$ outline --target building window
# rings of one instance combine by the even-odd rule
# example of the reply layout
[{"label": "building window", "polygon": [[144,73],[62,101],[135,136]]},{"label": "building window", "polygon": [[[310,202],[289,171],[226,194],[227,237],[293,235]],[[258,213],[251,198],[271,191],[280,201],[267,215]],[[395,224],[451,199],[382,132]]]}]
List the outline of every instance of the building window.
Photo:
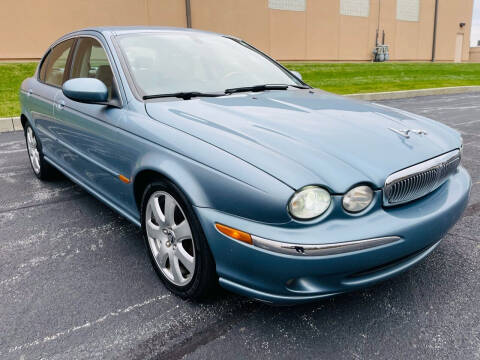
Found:
[{"label": "building window", "polygon": [[340,15],[353,16],[368,17],[370,8],[370,0],[340,0]]},{"label": "building window", "polygon": [[397,20],[409,21],[418,22],[419,20],[420,4],[420,0],[397,0]]},{"label": "building window", "polygon": [[269,8],[274,9],[280,10],[301,11],[305,11],[306,7],[306,0],[269,0],[268,3]]}]

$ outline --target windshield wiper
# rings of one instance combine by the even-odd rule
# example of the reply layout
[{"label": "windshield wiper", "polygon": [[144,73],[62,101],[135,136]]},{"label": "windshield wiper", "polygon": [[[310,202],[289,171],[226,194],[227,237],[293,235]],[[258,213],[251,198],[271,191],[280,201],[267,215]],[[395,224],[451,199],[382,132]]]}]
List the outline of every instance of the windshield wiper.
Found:
[{"label": "windshield wiper", "polygon": [[222,96],[226,94],[230,94],[240,92],[244,92],[251,91],[256,92],[268,90],[285,90],[289,88],[287,87],[292,87],[304,89],[308,89],[309,87],[300,85],[286,84],[265,84],[261,85],[257,85],[251,86],[226,89],[223,93],[206,93],[194,91],[186,92],[181,92],[161,94],[146,95],[142,96],[143,100],[172,97],[181,98],[185,100],[188,100],[195,97],[217,97]]},{"label": "windshield wiper", "polygon": [[222,96],[225,94],[219,93],[206,93],[191,91],[193,92],[181,92],[162,94],[148,95],[142,96],[143,100],[172,97],[181,98],[185,100],[188,100],[194,97],[215,97]]},{"label": "windshield wiper", "polygon": [[291,84],[287,86],[298,88],[301,89],[311,89],[311,87],[309,86],[301,85],[297,85]]},{"label": "windshield wiper", "polygon": [[256,92],[268,90],[284,90],[289,89],[287,88],[291,86],[293,87],[305,89],[309,88],[309,87],[297,85],[283,84],[265,84],[261,85],[258,85],[243,87],[234,88],[226,89],[224,93],[229,94],[240,92],[247,92],[249,91]]}]

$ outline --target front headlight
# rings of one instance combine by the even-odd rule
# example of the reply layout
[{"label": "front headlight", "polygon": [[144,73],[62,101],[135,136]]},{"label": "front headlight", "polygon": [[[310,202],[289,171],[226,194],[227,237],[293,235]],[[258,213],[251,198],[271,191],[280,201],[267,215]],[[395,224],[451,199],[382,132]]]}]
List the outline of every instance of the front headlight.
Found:
[{"label": "front headlight", "polygon": [[331,202],[331,197],[328,191],[320,187],[314,186],[308,186],[298,191],[291,199],[288,206],[291,215],[296,218],[304,220],[311,219],[319,216],[327,210]]},{"label": "front headlight", "polygon": [[349,191],[344,195],[342,203],[345,210],[352,213],[356,213],[361,211],[365,209],[369,206],[373,199],[373,190],[368,186],[363,185],[354,188]]}]

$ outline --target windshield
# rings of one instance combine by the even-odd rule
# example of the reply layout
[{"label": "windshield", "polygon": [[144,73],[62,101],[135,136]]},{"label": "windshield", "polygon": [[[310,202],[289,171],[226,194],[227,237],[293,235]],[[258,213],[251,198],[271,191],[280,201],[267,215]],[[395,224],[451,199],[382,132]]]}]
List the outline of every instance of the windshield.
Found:
[{"label": "windshield", "polygon": [[302,85],[296,78],[269,59],[245,44],[222,36],[202,33],[182,32],[166,32],[162,33],[145,33],[124,35],[118,38],[119,44],[136,87],[143,96],[147,95],[166,94],[181,92],[223,92],[227,89],[268,84]]}]

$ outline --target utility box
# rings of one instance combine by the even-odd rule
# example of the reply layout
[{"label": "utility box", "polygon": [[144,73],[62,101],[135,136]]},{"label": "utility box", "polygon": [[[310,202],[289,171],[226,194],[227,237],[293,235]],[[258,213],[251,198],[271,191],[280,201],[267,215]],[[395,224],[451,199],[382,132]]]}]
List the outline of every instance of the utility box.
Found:
[{"label": "utility box", "polygon": [[388,61],[389,59],[389,46],[387,45],[377,45],[373,51],[373,61],[376,62],[381,62]]}]

